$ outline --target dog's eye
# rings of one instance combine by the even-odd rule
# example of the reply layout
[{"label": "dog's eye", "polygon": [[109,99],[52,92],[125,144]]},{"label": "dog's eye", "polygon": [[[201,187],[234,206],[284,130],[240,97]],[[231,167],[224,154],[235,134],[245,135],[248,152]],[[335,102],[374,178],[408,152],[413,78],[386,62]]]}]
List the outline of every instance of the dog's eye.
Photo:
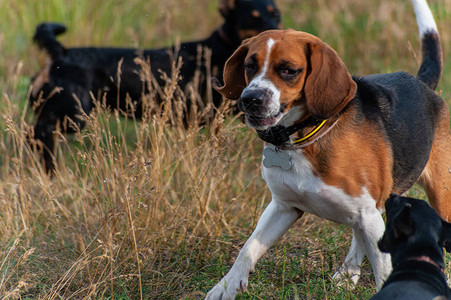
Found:
[{"label": "dog's eye", "polygon": [[253,62],[250,62],[245,64],[245,68],[246,72],[250,73],[254,73],[257,69],[257,65]]},{"label": "dog's eye", "polygon": [[303,71],[302,67],[301,69],[285,68],[281,68],[278,72],[280,77],[284,79],[293,79]]}]

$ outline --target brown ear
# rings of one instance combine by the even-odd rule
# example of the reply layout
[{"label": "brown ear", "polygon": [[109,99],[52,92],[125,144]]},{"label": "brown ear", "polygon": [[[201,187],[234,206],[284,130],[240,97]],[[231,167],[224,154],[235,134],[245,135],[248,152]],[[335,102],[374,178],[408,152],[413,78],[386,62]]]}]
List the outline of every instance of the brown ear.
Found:
[{"label": "brown ear", "polygon": [[305,94],[307,103],[307,107],[310,113],[315,117],[325,119],[337,114],[354,98],[357,89],[356,84],[352,79],[350,74],[346,67],[335,51],[328,45],[320,41],[316,43],[310,44],[310,50],[311,72],[306,80],[305,89]]},{"label": "brown ear", "polygon": [[246,83],[244,73],[244,60],[247,54],[248,50],[247,44],[243,43],[233,54],[227,61],[225,64],[223,75],[224,84],[222,87],[219,82],[215,77],[212,81],[212,85],[214,89],[225,97],[229,99],[236,100],[240,97],[243,90],[246,86]]}]

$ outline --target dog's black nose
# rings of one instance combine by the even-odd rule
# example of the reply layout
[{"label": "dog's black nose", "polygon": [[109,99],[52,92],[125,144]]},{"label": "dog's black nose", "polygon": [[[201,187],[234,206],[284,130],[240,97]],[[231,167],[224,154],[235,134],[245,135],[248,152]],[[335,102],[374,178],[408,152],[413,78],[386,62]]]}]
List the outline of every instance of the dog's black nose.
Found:
[{"label": "dog's black nose", "polygon": [[263,110],[267,105],[271,96],[268,91],[264,90],[259,90],[251,89],[247,90],[245,89],[242,94],[240,98],[239,105],[241,110],[245,112],[252,113],[252,112],[257,113]]}]

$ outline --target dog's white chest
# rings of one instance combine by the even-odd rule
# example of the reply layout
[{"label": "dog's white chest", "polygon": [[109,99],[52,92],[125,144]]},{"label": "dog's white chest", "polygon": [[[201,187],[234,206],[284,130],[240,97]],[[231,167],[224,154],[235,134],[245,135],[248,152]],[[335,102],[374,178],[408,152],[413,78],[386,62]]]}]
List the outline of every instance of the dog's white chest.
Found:
[{"label": "dog's white chest", "polygon": [[[264,153],[262,173],[264,179],[268,185],[272,193],[277,195],[282,200],[288,198],[293,198],[299,193],[318,193],[323,185],[320,179],[314,175],[310,162],[300,153],[290,150],[274,150],[273,146],[264,147]],[[268,152],[270,156],[266,156]]]},{"label": "dog's white chest", "polygon": [[302,153],[291,150],[282,150],[283,153],[289,156],[290,168],[286,170],[279,166],[270,165],[263,164],[262,171],[262,175],[271,191],[273,199],[284,202],[303,211],[311,213],[326,219],[341,223],[349,224],[353,222],[359,209],[370,206],[374,207],[375,203],[363,186],[362,189],[362,195],[357,197],[353,197],[347,194],[339,187],[327,185],[318,177],[314,175],[313,169],[310,163]]}]

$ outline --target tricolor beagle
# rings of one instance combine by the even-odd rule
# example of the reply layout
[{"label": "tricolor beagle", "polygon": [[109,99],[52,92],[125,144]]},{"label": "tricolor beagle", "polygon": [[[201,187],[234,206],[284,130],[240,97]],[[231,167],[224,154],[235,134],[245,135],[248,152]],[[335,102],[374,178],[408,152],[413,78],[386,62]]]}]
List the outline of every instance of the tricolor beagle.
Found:
[{"label": "tricolor beagle", "polygon": [[423,62],[416,78],[403,72],[355,77],[351,77],[345,65],[330,46],[310,34],[289,30],[267,31],[245,41],[227,61],[224,71],[224,85],[214,82],[215,89],[228,98],[237,99],[248,125],[256,130],[265,143],[262,174],[272,193],[272,200],[262,215],[253,233],[243,247],[230,271],[207,295],[208,299],[232,299],[247,286],[249,275],[258,259],[306,212],[352,227],[353,235],[350,250],[343,264],[335,274],[334,279],[350,278],[354,284],[359,278],[362,259],[367,255],[374,271],[376,286],[380,288],[391,269],[389,256],[378,251],[377,243],[384,231],[384,222],[381,215],[385,201],[391,193],[403,194],[417,181],[425,188],[431,204],[443,219],[451,217],[451,142],[449,132],[449,114],[447,105],[434,91],[440,78],[442,61],[438,31],[430,10],[425,0],[412,0],[422,41]]}]

